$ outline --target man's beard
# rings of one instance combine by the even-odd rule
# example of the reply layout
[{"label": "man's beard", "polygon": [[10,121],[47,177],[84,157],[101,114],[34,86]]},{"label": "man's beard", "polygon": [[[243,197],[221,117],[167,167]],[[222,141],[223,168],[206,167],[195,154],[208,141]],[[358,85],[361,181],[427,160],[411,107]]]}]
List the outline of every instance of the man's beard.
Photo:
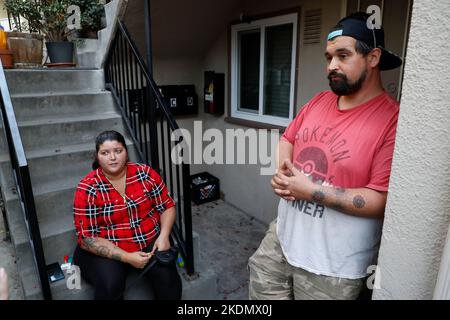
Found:
[{"label": "man's beard", "polygon": [[[357,81],[351,83],[346,76],[346,75],[335,72],[337,71],[332,71],[328,76],[330,88],[336,95],[341,96],[345,96],[353,94],[360,90],[367,76],[367,70],[364,70]],[[338,80],[331,80],[331,77],[336,77],[341,78]]]}]

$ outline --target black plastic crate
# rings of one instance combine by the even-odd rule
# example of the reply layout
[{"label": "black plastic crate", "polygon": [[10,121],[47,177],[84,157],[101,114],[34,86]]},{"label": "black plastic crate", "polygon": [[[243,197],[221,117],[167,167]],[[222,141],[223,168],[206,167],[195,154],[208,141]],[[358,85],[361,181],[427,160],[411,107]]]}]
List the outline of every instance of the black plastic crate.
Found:
[{"label": "black plastic crate", "polygon": [[216,200],[220,198],[220,186],[219,179],[215,177],[207,172],[202,172],[202,173],[191,175],[191,186],[192,200],[197,205]]}]

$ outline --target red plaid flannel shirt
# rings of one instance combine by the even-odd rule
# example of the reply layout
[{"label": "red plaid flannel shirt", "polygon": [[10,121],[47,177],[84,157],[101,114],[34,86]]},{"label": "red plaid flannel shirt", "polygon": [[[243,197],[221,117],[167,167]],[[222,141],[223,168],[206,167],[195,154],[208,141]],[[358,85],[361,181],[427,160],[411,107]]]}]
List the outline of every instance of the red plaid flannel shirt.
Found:
[{"label": "red plaid flannel shirt", "polygon": [[127,168],[125,200],[112,185],[105,176],[101,168],[91,172],[80,181],[76,190],[74,198],[74,222],[79,245],[84,237],[100,237],[108,240],[127,252],[139,251],[148,246],[160,234],[160,215],[169,208],[175,205],[174,201],[169,195],[166,187],[160,176],[148,166],[129,162]]}]

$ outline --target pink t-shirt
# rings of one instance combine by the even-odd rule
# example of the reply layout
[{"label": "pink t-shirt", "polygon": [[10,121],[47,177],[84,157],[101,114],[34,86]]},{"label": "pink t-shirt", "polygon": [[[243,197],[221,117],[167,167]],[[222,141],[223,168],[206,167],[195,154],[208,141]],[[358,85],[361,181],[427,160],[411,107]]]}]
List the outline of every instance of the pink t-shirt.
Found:
[{"label": "pink t-shirt", "polygon": [[325,181],[336,187],[349,188],[367,187],[379,191],[387,191],[388,187],[394,146],[399,108],[399,104],[385,92],[357,107],[347,110],[339,110],[337,103],[339,97],[330,91],[325,91],[318,94],[304,106],[288,127],[282,137],[294,145],[293,152],[293,163],[307,174],[312,174],[314,180]]},{"label": "pink t-shirt", "polygon": [[[337,105],[338,97],[329,90],[319,94],[306,104],[284,133],[283,138],[293,144],[293,163],[315,180],[321,180],[324,186],[347,188],[360,188],[365,187],[380,191],[387,191],[389,181],[399,107],[398,103],[384,93],[359,106],[349,110],[339,110]],[[289,201],[281,199],[278,208],[277,233],[281,247],[289,264],[317,274],[350,279],[362,278],[366,276],[370,266],[376,263],[382,228],[382,219],[373,219],[349,215],[312,201],[301,200]]]}]

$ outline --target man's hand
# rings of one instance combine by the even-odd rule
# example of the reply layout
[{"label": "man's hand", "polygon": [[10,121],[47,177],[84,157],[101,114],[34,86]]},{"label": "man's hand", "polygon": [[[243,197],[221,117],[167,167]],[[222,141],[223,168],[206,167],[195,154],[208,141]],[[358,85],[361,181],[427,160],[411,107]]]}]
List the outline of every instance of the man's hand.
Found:
[{"label": "man's hand", "polygon": [[310,199],[314,184],[308,177],[297,169],[288,158],[282,164],[276,175],[272,178],[271,183],[275,193],[279,196],[286,200],[291,201],[298,199]]},{"label": "man's hand", "polygon": [[348,189],[325,186],[319,183],[315,183],[307,176],[295,167],[290,160],[285,160],[283,165],[291,172],[292,176],[288,176],[279,172],[272,178],[272,185],[276,194],[284,199],[289,201],[302,200],[313,201],[334,209],[340,212],[355,216],[378,219],[383,218],[387,196],[387,192],[378,191],[367,188],[354,188]]},{"label": "man's hand", "polygon": [[152,256],[154,254],[150,253],[147,253],[139,251],[135,251],[137,252],[127,253],[126,256],[125,261],[134,267],[139,269],[143,269],[146,265]]},{"label": "man's hand", "polygon": [[288,182],[283,180],[283,178],[287,177],[292,176],[292,173],[285,164],[285,161],[283,161],[280,166],[277,170],[276,174],[272,177],[271,181],[271,185],[274,190],[275,193],[281,197],[287,200],[282,194],[281,190],[282,191],[286,190],[286,189]]}]

